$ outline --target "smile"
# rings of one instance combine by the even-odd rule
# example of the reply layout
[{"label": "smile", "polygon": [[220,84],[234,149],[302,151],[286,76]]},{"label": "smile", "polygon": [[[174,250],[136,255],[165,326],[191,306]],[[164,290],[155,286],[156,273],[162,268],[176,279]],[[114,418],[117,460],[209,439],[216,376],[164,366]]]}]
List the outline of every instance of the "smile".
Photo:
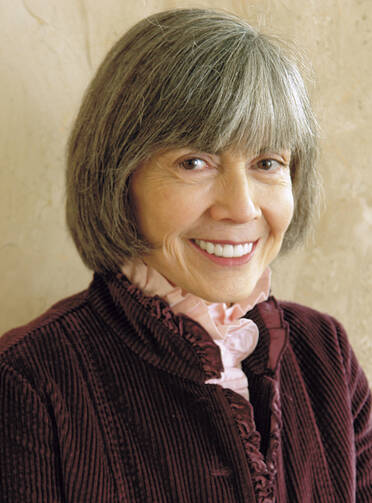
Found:
[{"label": "smile", "polygon": [[208,259],[219,266],[226,267],[242,266],[243,265],[250,261],[254,254],[258,241],[235,244],[228,241],[215,242],[197,239],[191,239],[190,242],[195,248],[197,250]]},{"label": "smile", "polygon": [[248,254],[252,251],[253,246],[253,242],[246,243],[234,245],[232,244],[218,244],[208,241],[200,240],[196,239],[195,242],[201,249],[212,255],[219,257],[232,258],[236,258],[241,257]]}]

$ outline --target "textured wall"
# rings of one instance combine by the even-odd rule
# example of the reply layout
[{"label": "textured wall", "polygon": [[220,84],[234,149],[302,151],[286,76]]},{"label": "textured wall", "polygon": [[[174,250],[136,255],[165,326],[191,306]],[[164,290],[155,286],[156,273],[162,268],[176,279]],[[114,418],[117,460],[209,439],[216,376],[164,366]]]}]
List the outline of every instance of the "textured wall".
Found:
[{"label": "textured wall", "polygon": [[0,300],[1,310],[0,333],[39,314],[55,301],[86,286],[91,275],[82,265],[66,232],[64,221],[64,197],[63,178],[65,141],[83,91],[104,54],[125,29],[144,16],[169,7],[202,6],[225,8],[244,16],[255,26],[295,41],[312,63],[314,79],[312,97],[322,129],[322,147],[321,168],[325,184],[326,206],[323,210],[313,241],[275,264],[274,292],[278,297],[296,300],[332,314],[343,321],[358,356],[372,383],[372,339],[370,335],[372,322],[372,267],[371,263],[372,205],[371,148],[372,98],[372,2],[368,0],[254,0],[228,0],[195,2],[164,0],[129,2],[118,0],[0,0],[0,78],[1,84],[0,107],[0,191],[0,257],[1,277]]}]

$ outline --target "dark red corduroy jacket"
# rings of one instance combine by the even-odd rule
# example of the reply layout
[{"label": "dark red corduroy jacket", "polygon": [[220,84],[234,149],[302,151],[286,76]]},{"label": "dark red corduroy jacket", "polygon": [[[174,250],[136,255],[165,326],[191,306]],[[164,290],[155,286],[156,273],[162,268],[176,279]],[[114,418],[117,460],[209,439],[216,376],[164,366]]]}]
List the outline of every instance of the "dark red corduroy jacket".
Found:
[{"label": "dark red corduroy jacket", "polygon": [[247,314],[259,326],[260,336],[257,348],[242,364],[250,386],[250,403],[232,391],[204,382],[212,377],[219,377],[222,367],[219,349],[201,326],[184,315],[175,315],[163,299],[146,297],[123,277],[96,275],[88,290],[59,303],[34,322],[8,333],[1,340],[0,395],[1,399],[0,498],[1,502],[178,503],[224,502],[331,503],[372,502],[372,455],[371,396],[366,379],[357,362],[342,328],[333,318],[297,304],[278,302],[273,298],[258,305]]}]

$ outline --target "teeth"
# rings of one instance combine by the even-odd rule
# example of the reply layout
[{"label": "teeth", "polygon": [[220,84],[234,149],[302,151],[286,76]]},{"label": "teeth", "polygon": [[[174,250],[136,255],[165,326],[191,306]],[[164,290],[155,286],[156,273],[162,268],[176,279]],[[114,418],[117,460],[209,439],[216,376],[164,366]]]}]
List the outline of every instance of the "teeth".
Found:
[{"label": "teeth", "polygon": [[239,257],[243,255],[244,255],[244,251],[245,245],[238,245],[234,247],[234,257]]},{"label": "teeth", "polygon": [[[206,250],[208,253],[213,254],[214,250],[214,244],[209,242],[207,242],[207,243],[203,241],[203,246],[202,246],[204,250]],[[205,245],[207,246],[204,246]]]},{"label": "teeth", "polygon": [[217,244],[202,240],[195,240],[198,246],[210,254],[217,256],[228,258],[235,258],[244,256],[251,252],[253,247],[253,243],[248,243],[236,245],[226,244],[225,245]]}]

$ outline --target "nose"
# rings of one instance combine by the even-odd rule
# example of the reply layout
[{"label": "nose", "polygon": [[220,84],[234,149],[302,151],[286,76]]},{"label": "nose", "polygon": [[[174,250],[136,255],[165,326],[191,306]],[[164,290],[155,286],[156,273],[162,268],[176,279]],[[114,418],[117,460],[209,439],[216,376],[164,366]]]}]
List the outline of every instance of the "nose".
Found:
[{"label": "nose", "polygon": [[253,180],[249,178],[245,167],[241,168],[235,166],[235,169],[233,169],[220,180],[216,188],[214,201],[210,208],[210,216],[215,220],[228,220],[235,223],[245,223],[258,218],[261,214],[261,209],[258,200],[257,189]]}]

